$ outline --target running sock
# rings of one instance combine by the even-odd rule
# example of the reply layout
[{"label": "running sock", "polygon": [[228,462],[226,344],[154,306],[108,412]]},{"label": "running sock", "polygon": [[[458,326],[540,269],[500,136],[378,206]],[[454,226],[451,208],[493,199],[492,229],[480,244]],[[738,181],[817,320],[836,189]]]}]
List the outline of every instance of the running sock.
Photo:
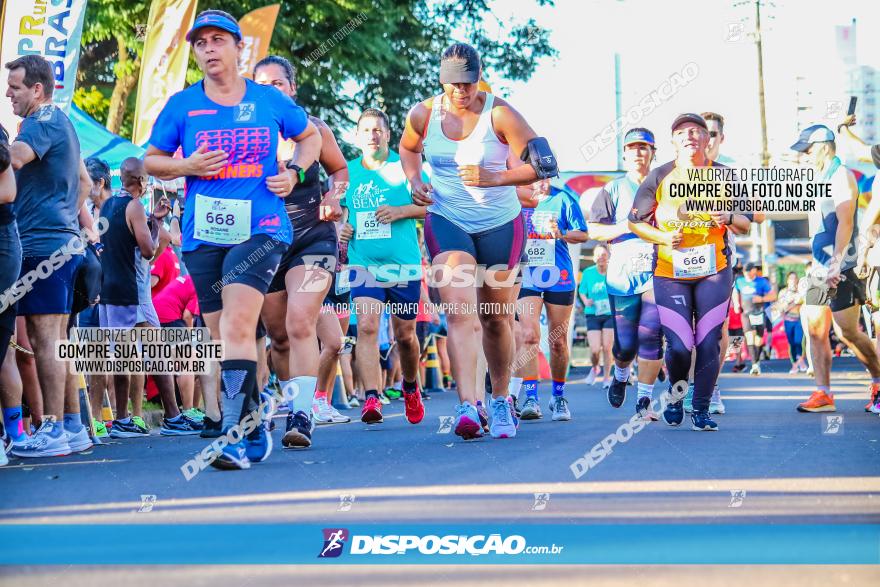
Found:
[{"label": "running sock", "polygon": [[526,394],[527,398],[531,398],[538,399],[538,381],[535,379],[525,379],[523,382],[522,387]]},{"label": "running sock", "polygon": [[523,382],[523,378],[519,377],[511,377],[509,383],[509,394],[517,399]]},{"label": "running sock", "polygon": [[328,400],[328,391],[316,390],[314,395],[314,399],[318,401],[322,400]]},{"label": "running sock", "polygon": [[289,402],[291,413],[302,412],[310,417],[312,403],[317,387],[317,377],[313,376],[299,376],[294,378],[290,381],[297,387],[293,387],[294,392],[298,391]]},{"label": "running sock", "polygon": [[83,426],[80,420],[80,413],[71,413],[69,414],[63,414],[63,428],[67,431],[73,433],[79,433]]},{"label": "running sock", "polygon": [[221,362],[221,398],[222,417],[221,430],[225,433],[239,425],[242,419],[256,380],[257,365],[255,361],[240,359],[229,359]]},{"label": "running sock", "polygon": [[753,344],[748,345],[750,354],[751,354],[753,366],[759,364],[761,359],[760,351],[759,351],[757,346]]},{"label": "running sock", "polygon": [[57,421],[55,416],[44,416],[43,423],[50,422],[52,425],[49,433],[51,437],[56,438],[60,437],[64,432],[64,428],[62,424]]},{"label": "running sock", "polygon": [[653,388],[653,384],[649,383],[638,382],[637,387],[637,398],[640,399],[643,397],[647,397],[652,400]]},{"label": "running sock", "polygon": [[620,367],[615,364],[614,367],[614,375],[616,380],[622,382],[628,382],[630,374],[630,367],[629,365],[623,368]]},{"label": "running sock", "polygon": [[710,402],[718,403],[721,400],[720,389],[717,384],[713,387],[713,392],[711,397]]},{"label": "running sock", "polygon": [[830,396],[830,386],[817,385],[817,390],[822,392]]},{"label": "running sock", "polygon": [[552,383],[552,393],[553,397],[561,397],[564,395],[565,387],[565,380],[561,381],[553,380]]},{"label": "running sock", "polygon": [[401,380],[393,383],[392,387],[394,390],[401,391],[406,388],[405,387],[405,381]]},{"label": "running sock", "polygon": [[368,399],[371,397],[375,397],[378,401],[379,396],[378,394],[378,390],[372,389],[365,391],[365,398]]},{"label": "running sock", "polygon": [[282,398],[280,404],[290,407],[291,403],[290,401],[296,393],[296,389],[292,387],[293,379],[289,379],[285,380],[279,379],[279,386],[281,390]]},{"label": "running sock", "polygon": [[406,381],[405,378],[402,383],[402,391],[408,393],[413,392],[417,390],[417,382],[413,381],[413,382]]},{"label": "running sock", "polygon": [[22,407],[19,405],[14,407],[4,408],[2,410],[2,415],[4,427],[13,439],[20,439],[24,434],[22,411]]}]

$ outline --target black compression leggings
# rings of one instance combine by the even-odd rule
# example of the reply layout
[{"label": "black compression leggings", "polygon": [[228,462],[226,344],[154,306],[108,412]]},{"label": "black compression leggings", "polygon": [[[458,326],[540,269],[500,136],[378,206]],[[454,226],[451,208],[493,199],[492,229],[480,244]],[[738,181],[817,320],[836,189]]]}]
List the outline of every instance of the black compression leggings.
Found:
[{"label": "black compression leggings", "polygon": [[671,384],[680,381],[687,382],[692,360],[692,350],[696,345],[696,366],[694,380],[693,408],[696,412],[708,410],[712,392],[718,376],[721,331],[728,311],[732,282],[732,270],[728,267],[716,274],[698,279],[688,280],[659,277],[654,277],[654,292],[663,332],[667,340],[666,363]]}]

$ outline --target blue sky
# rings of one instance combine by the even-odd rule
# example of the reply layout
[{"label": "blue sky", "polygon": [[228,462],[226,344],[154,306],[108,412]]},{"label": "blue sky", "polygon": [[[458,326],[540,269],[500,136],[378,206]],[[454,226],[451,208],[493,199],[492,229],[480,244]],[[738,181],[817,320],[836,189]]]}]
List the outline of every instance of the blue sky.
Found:
[{"label": "blue sky", "polygon": [[[662,160],[670,157],[668,126],[675,114],[684,111],[714,110],[726,116],[726,140],[723,152],[746,164],[756,164],[760,143],[760,124],[758,115],[756,49],[748,34],[754,30],[754,3],[734,7],[734,0],[558,0],[555,7],[538,7],[534,0],[496,0],[491,6],[500,23],[532,17],[550,31],[550,40],[559,52],[558,58],[543,60],[528,83],[505,81],[488,71],[495,92],[505,97],[522,112],[538,133],[549,137],[564,170],[611,169],[617,167],[614,144],[586,161],[579,148],[614,120],[613,54],[620,53],[622,68],[622,99],[624,112],[687,63],[696,63],[699,75],[638,124],[655,130],[661,149],[657,157]],[[877,33],[878,2],[849,0],[777,0],[762,11],[768,131],[773,164],[796,138],[796,78],[803,75],[815,89],[811,100],[818,119],[825,115],[827,102],[846,102],[844,70],[835,50],[835,25],[846,25],[854,18],[858,20],[857,49],[859,63],[880,68],[880,37]],[[491,17],[485,23],[490,34],[503,34]]]}]

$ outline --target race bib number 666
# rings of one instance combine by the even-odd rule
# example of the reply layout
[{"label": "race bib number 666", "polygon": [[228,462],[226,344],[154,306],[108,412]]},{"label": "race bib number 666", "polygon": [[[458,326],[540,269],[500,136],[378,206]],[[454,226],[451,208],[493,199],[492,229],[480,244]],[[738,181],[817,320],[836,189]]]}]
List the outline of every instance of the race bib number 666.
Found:
[{"label": "race bib number 666", "polygon": [[705,245],[677,250],[672,250],[672,261],[674,274],[674,278],[700,277],[714,274],[716,272],[715,251],[715,244]]}]

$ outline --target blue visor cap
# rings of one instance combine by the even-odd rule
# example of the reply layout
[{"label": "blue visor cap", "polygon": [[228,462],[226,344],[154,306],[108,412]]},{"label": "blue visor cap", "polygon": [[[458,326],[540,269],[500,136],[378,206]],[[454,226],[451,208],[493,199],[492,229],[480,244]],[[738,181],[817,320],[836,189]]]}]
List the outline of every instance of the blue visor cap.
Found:
[{"label": "blue visor cap", "polygon": [[638,129],[633,129],[626,133],[624,140],[624,146],[636,143],[644,143],[655,147],[655,139],[653,134],[651,131]]},{"label": "blue visor cap", "polygon": [[831,142],[835,141],[835,135],[831,129],[824,125],[817,124],[805,128],[800,134],[798,141],[790,147],[793,151],[806,152],[811,144],[817,142]]},{"label": "blue visor cap", "polygon": [[233,20],[224,16],[216,14],[205,14],[198,17],[191,28],[187,33],[185,38],[187,42],[191,42],[194,35],[200,28],[213,27],[221,29],[231,33],[240,41],[242,37],[241,29],[238,24]]}]

